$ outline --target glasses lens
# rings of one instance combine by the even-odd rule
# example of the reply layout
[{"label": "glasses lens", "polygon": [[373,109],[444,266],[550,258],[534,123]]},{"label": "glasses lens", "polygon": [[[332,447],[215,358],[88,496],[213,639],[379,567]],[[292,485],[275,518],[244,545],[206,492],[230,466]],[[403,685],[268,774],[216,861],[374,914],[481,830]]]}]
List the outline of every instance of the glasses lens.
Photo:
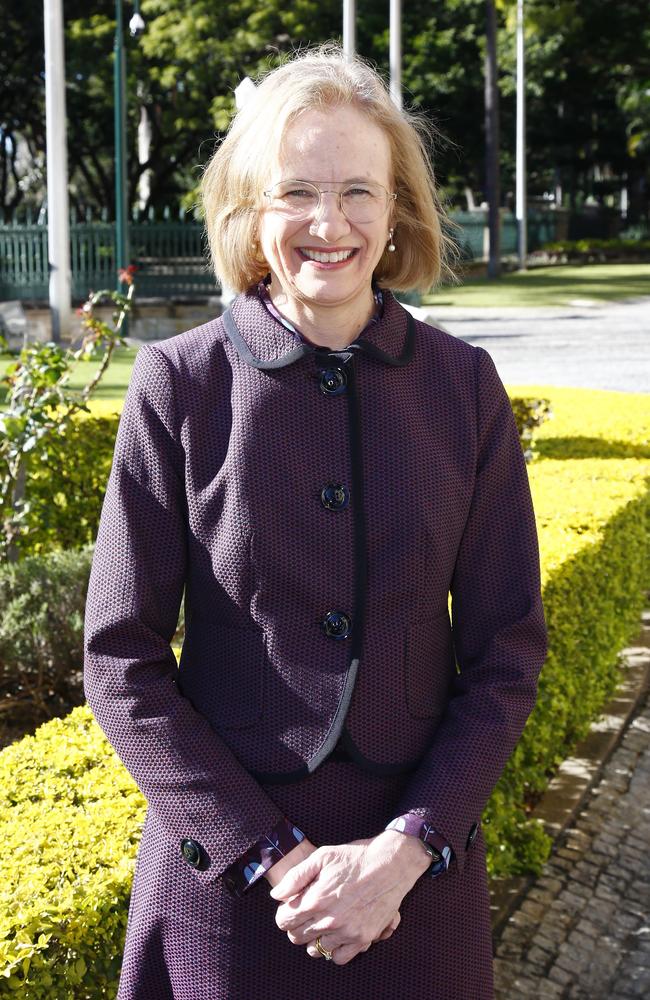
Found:
[{"label": "glasses lens", "polygon": [[348,186],[342,193],[341,200],[344,213],[350,221],[360,223],[376,221],[384,214],[388,201],[389,194],[381,185],[373,183],[362,183]]},{"label": "glasses lens", "polygon": [[[382,217],[386,211],[390,195],[382,185],[374,182],[362,182],[349,185],[340,192],[342,210],[350,222],[365,223],[375,221]],[[277,182],[267,193],[273,210],[291,219],[302,220],[311,217],[318,208],[320,195],[319,188],[307,182],[292,180]],[[328,187],[323,191],[332,191]]]},{"label": "glasses lens", "polygon": [[270,189],[271,207],[276,211],[294,219],[308,218],[317,208],[319,200],[319,194],[318,189],[304,182],[286,181],[277,184]]}]

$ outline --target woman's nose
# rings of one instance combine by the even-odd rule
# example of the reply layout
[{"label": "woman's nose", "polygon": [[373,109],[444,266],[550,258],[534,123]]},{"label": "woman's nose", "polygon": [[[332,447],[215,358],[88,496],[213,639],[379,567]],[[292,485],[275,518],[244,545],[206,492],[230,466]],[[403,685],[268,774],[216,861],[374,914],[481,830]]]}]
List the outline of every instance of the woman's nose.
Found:
[{"label": "woman's nose", "polygon": [[350,224],[341,210],[338,193],[334,192],[322,192],[320,203],[311,221],[309,231],[311,235],[319,235],[322,239],[331,241],[350,231]]}]

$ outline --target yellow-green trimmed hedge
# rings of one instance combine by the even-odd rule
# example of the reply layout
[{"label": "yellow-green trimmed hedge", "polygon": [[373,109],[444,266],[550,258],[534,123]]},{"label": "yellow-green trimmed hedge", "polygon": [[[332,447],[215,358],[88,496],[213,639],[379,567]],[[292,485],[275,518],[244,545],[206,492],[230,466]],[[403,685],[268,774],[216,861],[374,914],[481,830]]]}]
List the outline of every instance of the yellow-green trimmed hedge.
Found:
[{"label": "yellow-green trimmed hedge", "polygon": [[550,840],[537,822],[528,818],[530,802],[538,799],[558,765],[585,734],[621,678],[618,653],[638,628],[639,616],[650,581],[650,405],[649,395],[530,385],[524,387],[508,386],[510,395],[539,395],[550,398],[554,417],[535,433],[537,461],[528,467],[539,536],[545,614],[549,632],[549,652],[541,674],[537,704],[484,812],[483,825],[488,851],[488,868],[491,875],[538,873],[550,850]]},{"label": "yellow-green trimmed hedge", "polygon": [[0,753],[0,827],[4,840],[0,872],[0,996],[73,1000],[115,995],[125,928],[125,913],[133,871],[133,859],[140,836],[146,802],[104,737],[87,705],[75,709],[64,719],[55,719]]},{"label": "yellow-green trimmed hedge", "polygon": [[[538,823],[528,819],[526,804],[544,788],[554,767],[584,734],[619,680],[618,651],[636,630],[644,592],[650,581],[650,396],[525,385],[511,394],[550,398],[554,416],[536,434],[538,458],[528,468],[539,529],[545,609],[549,632],[549,654],[541,676],[539,698],[520,742],[498,782],[483,817],[491,874],[539,870],[550,846]],[[81,707],[0,753],[0,834],[4,846],[0,872],[0,996],[77,1000],[115,996],[124,938],[130,888],[146,802],[85,706]]]}]

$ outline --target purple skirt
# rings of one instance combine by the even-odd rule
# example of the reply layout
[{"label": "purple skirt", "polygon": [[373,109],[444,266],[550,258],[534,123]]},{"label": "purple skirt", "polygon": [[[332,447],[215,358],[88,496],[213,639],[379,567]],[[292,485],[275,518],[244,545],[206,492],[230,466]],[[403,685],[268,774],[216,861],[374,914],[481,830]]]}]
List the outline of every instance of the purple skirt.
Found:
[{"label": "purple skirt", "polygon": [[[294,945],[274,921],[278,903],[269,896],[270,885],[264,877],[240,898],[233,898],[220,882],[198,885],[193,871],[148,810],[133,883],[117,1000],[357,1000],[361,997],[386,1000],[493,1000],[491,919],[483,836],[480,828],[462,874],[450,871],[437,878],[421,877],[401,903],[401,923],[388,940],[377,942],[343,966],[308,955],[305,946]],[[286,785],[263,785],[268,794],[317,847],[378,835],[391,817],[406,776],[378,776],[363,771],[354,763],[330,759],[302,781]]]}]

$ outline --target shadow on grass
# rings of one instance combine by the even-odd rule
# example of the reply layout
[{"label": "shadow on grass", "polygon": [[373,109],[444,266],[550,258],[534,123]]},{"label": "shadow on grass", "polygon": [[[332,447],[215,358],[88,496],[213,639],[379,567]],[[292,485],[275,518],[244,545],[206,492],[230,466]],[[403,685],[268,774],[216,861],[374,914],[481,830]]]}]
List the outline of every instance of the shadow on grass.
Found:
[{"label": "shadow on grass", "polygon": [[[626,267],[622,265],[588,265],[582,266],[566,265],[561,267],[536,268],[523,272],[507,274],[495,281],[483,277],[464,280],[459,286],[443,285],[434,293],[424,296],[422,300],[425,305],[470,305],[474,298],[485,292],[485,305],[564,305],[569,299],[582,297],[602,302],[650,296],[650,266],[640,265]],[[553,301],[553,295],[557,296],[558,301]],[[509,292],[513,298],[508,301]]]},{"label": "shadow on grass", "polygon": [[623,440],[612,440],[578,435],[565,437],[541,438],[535,438],[536,450],[540,459],[544,458],[573,460],[578,459],[601,458],[645,459],[650,458],[650,444],[636,443]]}]

